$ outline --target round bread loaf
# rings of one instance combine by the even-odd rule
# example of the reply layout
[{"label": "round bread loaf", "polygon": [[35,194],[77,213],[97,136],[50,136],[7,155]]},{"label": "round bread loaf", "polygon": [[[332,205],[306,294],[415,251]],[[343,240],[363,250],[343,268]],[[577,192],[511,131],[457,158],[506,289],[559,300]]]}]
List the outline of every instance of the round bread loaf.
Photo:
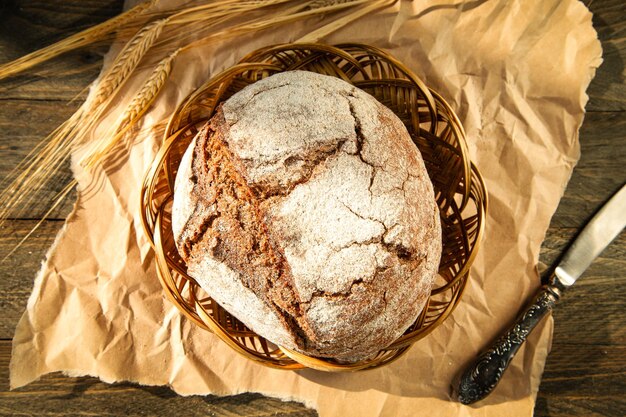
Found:
[{"label": "round bread loaf", "polygon": [[399,118],[368,94],[337,78],[304,71],[293,71],[274,75],[248,86],[224,102],[192,142],[182,159],[176,179],[172,217],[175,242],[190,274],[213,299],[255,332],[278,345],[315,356],[355,362],[372,356],[395,340],[415,321],[428,299],[440,259],[442,242],[439,215],[432,187],[420,154]]}]

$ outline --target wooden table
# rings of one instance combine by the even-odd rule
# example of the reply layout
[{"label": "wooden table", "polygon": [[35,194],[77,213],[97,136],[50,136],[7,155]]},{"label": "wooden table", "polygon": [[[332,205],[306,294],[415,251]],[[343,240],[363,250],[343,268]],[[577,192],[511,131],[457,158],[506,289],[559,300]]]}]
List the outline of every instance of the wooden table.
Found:
[{"label": "wooden table", "polygon": [[[254,394],[246,394],[222,398],[214,396],[183,398],[164,387],[143,387],[126,383],[107,385],[92,377],[70,378],[57,374],[48,375],[24,388],[8,392],[8,368],[13,330],[24,309],[42,259],[69,212],[73,201],[71,196],[23,246],[0,265],[0,415],[7,415],[179,415],[314,416],[318,414],[294,402],[284,402]],[[626,411],[626,238],[623,233],[586,273],[583,280],[570,290],[555,313],[556,326],[552,351],[547,362],[535,410],[535,416],[624,416]],[[593,23],[602,41],[604,61],[589,89],[590,100],[580,136],[582,156],[548,231],[540,259],[546,264],[552,263],[598,206],[626,181],[626,91],[624,62],[626,58],[626,7],[623,0],[587,0],[588,5],[594,13]],[[85,96],[84,88],[98,75],[108,45],[104,44],[68,54],[0,85],[0,178],[4,178],[38,141],[72,114]],[[0,62],[6,62],[113,16],[121,11],[121,0],[4,0],[0,5]],[[0,258],[4,258],[46,211],[46,201],[70,179],[69,169],[64,169],[27,209],[27,216],[15,216],[3,226],[0,235]]]}]

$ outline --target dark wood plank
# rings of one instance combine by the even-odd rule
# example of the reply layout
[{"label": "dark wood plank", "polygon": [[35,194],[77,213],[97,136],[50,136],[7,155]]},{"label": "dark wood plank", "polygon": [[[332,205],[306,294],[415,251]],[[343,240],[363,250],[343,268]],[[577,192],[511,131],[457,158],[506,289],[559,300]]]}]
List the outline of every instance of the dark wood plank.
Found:
[{"label": "dark wood plank", "polygon": [[[607,340],[606,344],[593,344],[589,345],[554,343],[542,380],[541,386],[538,394],[535,412],[535,417],[585,416],[622,417],[626,409],[626,363],[623,359],[626,355],[626,345]],[[555,341],[560,337],[556,334]]]},{"label": "dark wood plank", "polygon": [[205,396],[181,397],[166,387],[150,387],[129,383],[106,384],[93,377],[68,378],[58,373],[50,374],[27,386],[13,391],[8,391],[8,370],[11,350],[10,341],[0,341],[0,415],[49,416],[152,416],[156,415],[171,416],[206,416],[227,417],[238,416],[261,417],[310,417],[317,416],[316,412],[297,402],[286,402],[256,394],[245,394],[227,397]]},{"label": "dark wood plank", "polygon": [[570,228],[576,228],[581,227],[600,205],[622,185],[626,182],[626,135],[626,112],[591,112],[586,114],[584,122],[580,132],[581,157],[573,173],[563,197],[551,222],[553,228],[563,227]]},{"label": "dark wood plank", "polygon": [[[626,345],[626,330],[623,313],[626,309],[626,244],[626,231],[622,233],[596,260],[574,286],[567,291],[554,313],[555,324],[554,339],[555,351],[558,344],[577,345],[591,349],[596,345],[604,345],[612,343],[619,345]],[[579,229],[549,229],[543,248],[540,261],[552,265],[561,255]],[[626,356],[619,358],[625,362]]]},{"label": "dark wood plank", "polygon": [[0,37],[3,41],[0,47],[0,63],[12,60],[62,39],[69,35],[97,24],[121,12],[123,0],[90,0],[74,1],[52,0],[4,0],[0,5]]},{"label": "dark wood plank", "polygon": [[[29,100],[0,100],[5,105],[0,105],[0,129],[3,133],[0,137],[0,152],[3,156],[0,160],[0,178],[5,180],[23,158],[55,128],[72,115],[79,103],[69,104],[63,101]],[[25,201],[9,214],[9,218],[40,218],[48,211],[55,196],[72,179],[68,160],[64,165],[63,169],[48,179],[47,183],[29,200]],[[51,213],[51,218],[63,219],[70,213],[76,195],[72,193],[60,206]]]},{"label": "dark wood plank", "polygon": [[[7,62],[64,38],[68,35],[92,26],[119,13],[123,2],[119,0],[92,0],[79,2],[30,0],[5,0],[0,7],[0,63]],[[0,106],[8,106],[2,101],[13,99],[44,100],[58,100],[69,101],[78,96],[84,98],[85,88],[98,76],[102,63],[102,58],[108,48],[108,42],[103,42],[78,51],[71,52],[4,81],[0,82]]]},{"label": "dark wood plank", "polygon": [[[87,87],[98,76],[102,63],[102,58],[110,45],[107,42],[69,53],[24,73],[0,82],[0,128],[3,133],[0,137],[0,152],[4,156],[0,161],[0,178],[3,185],[9,174],[22,159],[53,130],[66,120],[79,106],[82,99],[86,98]],[[123,4],[123,0],[53,1],[31,0],[11,0],[0,3],[0,62],[6,62],[50,44],[80,30],[90,27],[119,13]],[[25,201],[8,215],[12,218],[41,218],[49,209],[55,196],[71,179],[68,161],[60,172],[52,177],[30,201]],[[73,192],[50,214],[50,218],[63,219],[71,210],[76,196]]]},{"label": "dark wood plank", "polygon": [[[573,287],[568,290],[554,312],[555,327],[552,350],[547,361],[538,396],[535,416],[623,416],[626,411],[624,396],[626,392],[626,331],[623,314],[626,308],[626,233],[623,232],[601,255]],[[574,228],[550,228],[542,248],[541,261],[547,264],[554,264],[580,229]]]},{"label": "dark wood plank", "polygon": [[603,54],[603,63],[598,70],[595,78],[588,91],[590,100],[586,108],[591,111],[622,111],[626,109],[626,85],[624,77],[625,71],[624,63],[626,56],[626,22],[624,18],[626,14],[626,3],[622,0],[584,0],[593,14],[593,24],[598,33],[599,38],[602,42]]},{"label": "dark wood plank", "polygon": [[[535,416],[551,416],[572,415],[616,417],[622,417],[626,408],[626,364],[623,359],[626,355],[626,347],[622,338],[622,343],[611,342],[588,344],[555,342],[543,377],[537,401]],[[560,337],[555,331],[555,340]],[[557,320],[557,330],[560,325]]]},{"label": "dark wood plank", "polygon": [[0,339],[11,339],[16,325],[24,310],[34,282],[35,276],[39,269],[47,251],[54,241],[56,235],[63,225],[64,221],[47,221],[19,248],[11,256],[9,254],[15,247],[30,231],[38,222],[34,220],[26,221],[17,221],[13,220],[6,223],[0,227],[0,260],[4,260],[0,264],[0,308],[2,312],[0,318]]}]

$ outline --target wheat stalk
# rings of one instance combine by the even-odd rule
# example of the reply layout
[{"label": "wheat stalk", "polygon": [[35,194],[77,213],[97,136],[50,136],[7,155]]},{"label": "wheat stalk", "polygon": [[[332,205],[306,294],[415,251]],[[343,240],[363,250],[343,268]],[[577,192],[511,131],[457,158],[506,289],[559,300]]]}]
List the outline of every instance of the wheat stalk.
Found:
[{"label": "wheat stalk", "polygon": [[171,16],[171,24],[179,25],[189,23],[200,21],[206,22],[207,12],[211,12],[213,17],[224,15],[237,16],[244,12],[270,6],[286,3],[293,0],[222,0],[220,1],[215,1],[202,5],[185,9]]},{"label": "wheat stalk", "polygon": [[124,47],[116,57],[113,63],[97,83],[94,88],[93,98],[86,101],[81,108],[83,116],[77,128],[70,132],[71,139],[76,146],[86,142],[90,133],[109,106],[113,99],[135,70],[142,59],[158,38],[168,21],[167,18],[152,22],[138,31]]},{"label": "wheat stalk", "polygon": [[[86,142],[89,134],[104,113],[114,97],[136,68],[141,60],[157,39],[170,20],[166,18],[151,23],[140,29],[127,43],[117,56],[110,68],[102,75],[94,87],[94,94],[67,120],[58,128],[52,132],[30,152],[28,156],[12,171],[2,183],[3,187],[0,193],[0,224],[11,214],[20,215],[24,210],[14,211],[19,204],[25,205],[33,200],[35,190],[41,188],[68,159],[72,150]],[[149,7],[155,1],[153,0],[132,9],[119,17],[93,28],[88,33],[94,38],[108,30],[113,30],[126,20]],[[217,7],[221,4],[232,3],[237,0],[225,0],[207,5],[183,9],[172,16],[183,16],[205,10],[205,21],[212,17],[206,10]],[[51,56],[45,50],[38,56],[42,61]],[[65,45],[74,45],[73,39],[82,34],[67,39]],[[263,3],[273,3],[286,0],[271,0]],[[248,2],[248,7],[253,7],[252,2]]]},{"label": "wheat stalk", "polygon": [[[158,94],[170,73],[172,62],[181,49],[178,49],[159,63],[149,78],[131,102],[121,117],[113,126],[112,130],[101,139],[95,145],[80,162],[87,168],[93,168],[98,162],[102,161],[121,139],[130,127],[142,116]],[[142,45],[148,48],[152,45],[166,24],[180,24],[207,20],[207,13],[209,9],[218,9],[211,14],[212,19],[231,16],[263,6],[275,5],[285,3],[291,0],[240,1],[236,0],[225,0],[201,6],[186,9],[158,22],[154,22],[138,33],[136,45]],[[103,77],[94,100],[96,106],[102,101],[98,98],[110,95],[108,77]],[[133,70],[140,59],[133,60],[133,51],[144,49],[140,47],[130,47],[128,55],[122,51],[119,55],[119,67],[123,68],[124,63],[136,60]],[[113,64],[111,74],[130,73],[130,71],[114,71],[117,65]],[[94,126],[89,123],[86,127],[84,134]],[[233,5],[228,9],[222,9],[218,6]],[[97,121],[98,117],[92,117],[93,122]],[[142,33],[151,35],[142,37]],[[211,24],[205,25],[211,27]],[[133,43],[132,39],[129,44]]]},{"label": "wheat stalk", "polygon": [[[39,189],[57,170],[69,157],[71,149],[71,143],[63,140],[68,134],[76,128],[82,115],[79,110],[52,133],[49,141],[40,143],[30,154],[30,158],[23,164],[15,177],[8,186],[4,188],[0,194],[2,205],[0,209],[0,225],[21,202],[30,203],[34,196],[33,191]],[[14,214],[19,215],[23,213],[23,209]]]},{"label": "wheat stalk", "polygon": [[110,67],[96,84],[94,94],[65,122],[48,136],[30,152],[28,156],[9,174],[8,178],[13,178],[9,185],[0,192],[0,201],[4,203],[0,209],[0,223],[20,203],[29,202],[28,198],[33,198],[32,192],[42,186],[62,165],[69,158],[70,152],[85,141],[89,133],[102,115],[113,98],[158,37],[168,20],[162,19],[147,25],[136,33],[120,52]]},{"label": "wheat stalk", "polygon": [[[158,37],[167,21],[167,18],[151,23],[138,31],[128,42],[120,52],[109,69],[100,78],[95,84],[94,98],[90,99],[89,102],[84,104],[72,117],[53,132],[46,139],[57,134],[69,135],[71,131],[69,125],[75,125],[81,120],[81,116],[85,114],[87,110],[84,106],[88,105],[92,107],[103,103],[113,96],[132,72],[137,67],[138,63]],[[43,143],[39,143],[29,154],[16,168],[22,168],[21,164],[27,162],[35,153]]]},{"label": "wheat stalk", "polygon": [[31,229],[16,245],[11,251],[0,260],[0,263],[5,261],[7,259],[35,232],[48,217],[74,188],[77,184],[77,180],[73,179],[68,183],[63,188],[57,195],[54,199],[54,203],[53,204],[36,224]]},{"label": "wheat stalk", "polygon": [[[68,160],[70,153],[79,146],[91,146],[81,161],[84,166],[92,168],[112,154],[112,150],[121,143],[127,132],[144,114],[162,89],[171,71],[174,59],[182,51],[206,42],[225,39],[238,34],[251,32],[309,17],[346,9],[354,6],[370,4],[353,13],[321,28],[301,40],[318,39],[372,10],[383,5],[384,1],[358,0],[311,1],[298,3],[279,11],[270,17],[266,16],[212,33],[173,52],[160,62],[121,115],[106,134],[92,141],[88,140],[90,134],[121,88],[135,71],[145,55],[154,47],[166,27],[174,28],[161,42],[169,45],[182,42],[188,36],[197,36],[196,27],[205,32],[233,17],[266,6],[275,6],[290,2],[290,0],[217,0],[204,5],[192,7],[173,12],[166,18],[152,22],[138,31],[124,47],[111,66],[94,86],[94,92],[75,114],[52,133],[29,154],[32,158],[27,162],[20,163],[15,179],[0,194],[0,224],[18,204],[32,200],[34,196],[33,192],[39,188]],[[74,49],[103,34],[123,30],[120,26],[142,12],[157,0],[151,0],[107,22],[52,46],[49,51],[24,58],[23,62],[34,59],[11,70],[7,65],[0,67],[0,74],[12,74],[64,52],[63,48]],[[64,190],[54,204],[53,209],[68,192]]]},{"label": "wheat stalk", "polygon": [[86,142],[89,134],[108,107],[112,100],[135,70],[142,59],[160,35],[168,19],[162,19],[150,23],[139,30],[127,43],[116,57],[112,65],[95,85],[93,95],[81,107],[78,112],[79,116],[76,128],[62,133],[66,136],[60,140],[71,140],[75,146]]},{"label": "wheat stalk", "polygon": [[69,51],[83,47],[100,40],[110,35],[121,27],[141,14],[158,0],[150,0],[135,7],[113,18],[83,31],[77,33],[51,45],[33,52],[8,63],[0,65],[0,80],[16,74],[53,58]]},{"label": "wheat stalk", "polygon": [[159,63],[135,96],[132,99],[128,106],[112,127],[109,134],[100,139],[90,151],[88,151],[81,161],[81,165],[91,169],[98,163],[102,161],[124,136],[127,131],[139,120],[148,109],[164,86],[170,74],[174,60],[181,49],[177,49]]},{"label": "wheat stalk", "polygon": [[[90,169],[99,162],[106,158],[109,153],[120,141],[131,126],[145,113],[160,91],[169,75],[174,58],[183,49],[187,49],[198,44],[195,42],[177,50],[160,62],[146,82],[132,100],[127,108],[112,128],[112,132],[104,136],[86,155],[80,164]],[[340,19],[338,24],[325,26],[315,33],[320,36],[338,29],[350,21],[386,4],[389,0],[384,1],[358,0],[344,0],[328,5],[328,1],[324,2],[314,1],[305,5],[303,11],[295,12],[303,9],[302,5],[289,9],[277,18],[264,19],[260,21],[242,25],[238,28],[228,28],[232,31],[233,29],[244,32],[262,29],[277,24],[295,20],[299,18],[341,9],[352,6],[370,3],[368,7]],[[170,17],[173,22],[182,15],[188,13],[186,11]],[[286,0],[278,0],[264,3],[282,3]],[[220,32],[213,36],[223,35],[225,32]],[[202,8],[195,8],[194,12],[198,12]],[[191,22],[188,16],[186,22]]]},{"label": "wheat stalk", "polygon": [[160,35],[168,19],[162,19],[150,23],[139,30],[122,49],[109,69],[101,79],[97,86],[95,91],[92,105],[98,105],[104,103],[107,99],[115,94],[119,88],[137,66],[140,61]]},{"label": "wheat stalk", "polygon": [[157,51],[167,51],[171,50],[173,44],[183,45],[190,42],[189,39],[196,38],[203,33],[209,33],[216,27],[236,17],[245,16],[246,13],[256,11],[262,8],[281,5],[292,2],[292,0],[224,0],[220,1],[215,1],[205,5],[185,9],[175,14],[170,16],[168,24],[172,29],[168,34],[168,36],[155,44]]}]

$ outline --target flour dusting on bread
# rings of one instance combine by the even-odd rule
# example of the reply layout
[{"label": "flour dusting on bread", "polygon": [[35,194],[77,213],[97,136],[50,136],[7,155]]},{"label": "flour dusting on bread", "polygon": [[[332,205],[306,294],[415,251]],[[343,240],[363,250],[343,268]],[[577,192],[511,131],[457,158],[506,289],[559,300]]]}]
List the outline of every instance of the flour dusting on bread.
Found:
[{"label": "flour dusting on bread", "polygon": [[369,358],[398,338],[417,318],[429,296],[441,255],[441,230],[433,190],[421,157],[404,125],[392,112],[368,94],[337,78],[299,70],[275,75],[248,86],[222,104],[206,127],[199,133],[182,160],[176,180],[173,214],[173,228],[178,248],[192,275],[218,303],[256,332],[271,341],[311,355],[353,361]]}]

